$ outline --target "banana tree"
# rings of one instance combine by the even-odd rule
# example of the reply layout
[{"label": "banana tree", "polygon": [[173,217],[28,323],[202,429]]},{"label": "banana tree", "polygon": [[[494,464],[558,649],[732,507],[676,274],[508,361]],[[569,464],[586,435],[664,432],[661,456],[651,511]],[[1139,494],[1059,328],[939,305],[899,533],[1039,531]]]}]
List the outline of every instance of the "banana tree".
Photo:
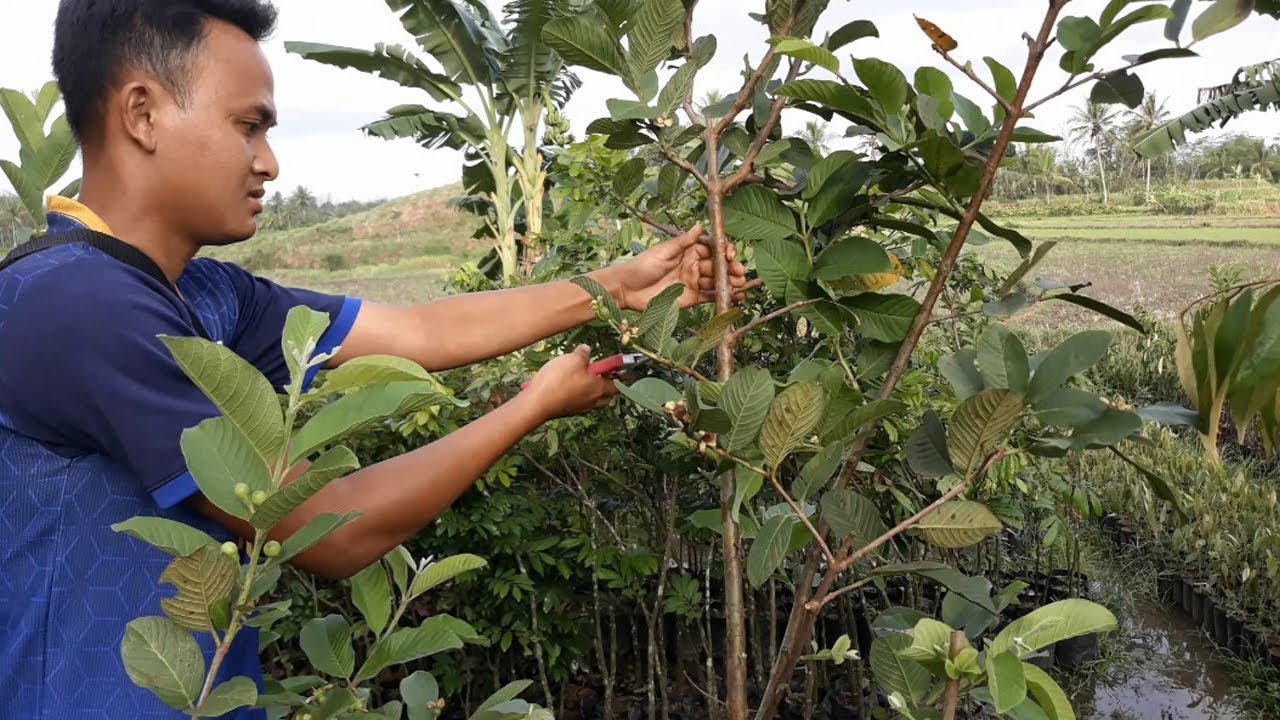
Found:
[{"label": "banana tree", "polygon": [[[65,175],[76,154],[76,143],[65,115],[58,115],[50,125],[49,118],[61,95],[55,81],[49,81],[31,97],[13,89],[0,89],[0,104],[19,143],[19,165],[7,160],[0,160],[0,165],[18,197],[27,217],[13,239],[17,245],[32,234],[41,234],[46,228],[44,216],[44,193]],[[58,195],[72,197],[78,193],[80,183],[78,179],[61,190]]]},{"label": "banana tree", "polygon": [[[464,151],[467,162],[463,169],[464,205],[486,217],[485,234],[492,237],[505,276],[517,273],[519,252],[516,228],[523,210],[525,244],[530,245],[541,232],[546,179],[546,160],[538,132],[545,127],[547,140],[564,142],[567,130],[559,112],[580,83],[542,38],[543,25],[568,11],[567,0],[514,0],[505,6],[506,30],[483,2],[458,0],[385,0],[402,25],[435,64],[435,68],[403,46],[378,43],[372,50],[306,42],[286,42],[286,49],[305,58],[333,66],[359,70],[425,93],[437,105],[411,104],[390,108],[384,117],[363,127],[367,134],[385,139],[411,138],[428,149],[444,147]],[[522,146],[513,146],[510,136],[518,124]],[[462,110],[459,115],[438,106],[443,103]]]}]

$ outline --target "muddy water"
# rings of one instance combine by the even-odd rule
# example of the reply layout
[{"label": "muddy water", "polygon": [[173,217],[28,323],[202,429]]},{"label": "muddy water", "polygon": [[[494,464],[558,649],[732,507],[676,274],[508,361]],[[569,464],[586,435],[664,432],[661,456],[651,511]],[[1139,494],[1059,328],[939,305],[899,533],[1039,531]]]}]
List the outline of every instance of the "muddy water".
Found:
[{"label": "muddy water", "polygon": [[1241,701],[1233,693],[1234,686],[1229,669],[1215,658],[1214,645],[1182,611],[1141,600],[1120,621],[1124,627],[1119,640],[1127,645],[1112,664],[1109,673],[1090,687],[1084,688],[1073,697],[1079,718],[1095,720],[1246,720]]}]

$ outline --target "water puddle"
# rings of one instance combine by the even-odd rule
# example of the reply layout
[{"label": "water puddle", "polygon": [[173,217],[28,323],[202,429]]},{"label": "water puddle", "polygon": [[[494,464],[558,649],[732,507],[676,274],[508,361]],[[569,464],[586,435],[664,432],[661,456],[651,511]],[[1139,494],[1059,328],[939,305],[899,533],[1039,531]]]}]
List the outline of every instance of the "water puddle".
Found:
[{"label": "water puddle", "polygon": [[1125,644],[1111,663],[1107,673],[1075,694],[1074,701],[1078,717],[1090,720],[1246,720],[1241,699],[1236,696],[1229,668],[1216,659],[1213,645],[1196,624],[1180,611],[1147,601],[1138,601],[1123,615],[1120,642]]}]

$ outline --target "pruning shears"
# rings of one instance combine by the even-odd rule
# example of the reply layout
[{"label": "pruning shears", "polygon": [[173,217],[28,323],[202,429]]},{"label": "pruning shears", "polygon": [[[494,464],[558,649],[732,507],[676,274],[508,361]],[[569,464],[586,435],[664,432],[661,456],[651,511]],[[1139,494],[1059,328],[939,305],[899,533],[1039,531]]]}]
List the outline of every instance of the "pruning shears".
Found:
[{"label": "pruning shears", "polygon": [[[649,358],[639,353],[627,353],[619,354],[591,363],[588,368],[589,373],[596,375],[607,375],[650,364]],[[525,381],[521,386],[522,390],[526,388],[530,381]]]}]

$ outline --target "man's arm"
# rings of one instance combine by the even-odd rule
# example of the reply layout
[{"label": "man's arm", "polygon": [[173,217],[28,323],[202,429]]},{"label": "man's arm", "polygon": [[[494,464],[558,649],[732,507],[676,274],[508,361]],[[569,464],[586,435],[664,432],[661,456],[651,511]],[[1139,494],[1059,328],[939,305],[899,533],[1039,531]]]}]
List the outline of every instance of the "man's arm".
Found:
[{"label": "man's arm", "polygon": [[[499,408],[472,423],[420,449],[364,468],[332,482],[278,523],[268,536],[281,542],[319,514],[358,511],[363,515],[290,562],[297,567],[330,579],[343,579],[368,566],[426,525],[448,507],[518,441],[548,419],[587,411],[604,405],[617,391],[610,380],[592,375],[586,370],[590,358],[586,346],[551,361],[534,377],[528,388]],[[242,520],[226,514],[199,494],[191,500],[195,508],[246,539],[254,538],[254,529]],[[296,467],[290,479],[299,476],[306,467]]]},{"label": "man's arm", "polygon": [[[338,354],[327,366],[333,367],[353,358],[375,354],[405,357],[432,371],[452,369],[503,355],[588,322],[594,317],[587,293],[569,281],[562,281],[526,287],[454,296],[417,306],[401,307],[365,303]],[[713,277],[709,248],[698,242],[702,228],[696,227],[683,235],[659,244],[636,257],[588,274],[611,293],[621,308],[641,311],[660,291],[677,282],[687,287],[679,302],[685,308],[708,299]],[[730,265],[730,281],[736,289],[745,285],[745,269],[735,260]]]}]

